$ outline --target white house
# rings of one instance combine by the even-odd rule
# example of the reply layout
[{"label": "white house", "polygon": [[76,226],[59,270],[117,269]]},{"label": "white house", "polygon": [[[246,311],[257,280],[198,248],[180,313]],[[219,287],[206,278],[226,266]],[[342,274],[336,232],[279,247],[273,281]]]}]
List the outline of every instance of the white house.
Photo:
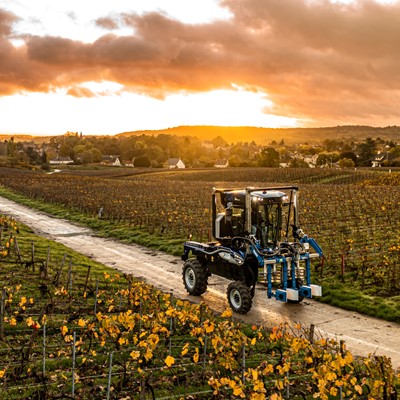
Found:
[{"label": "white house", "polygon": [[393,157],[390,153],[385,152],[383,153],[379,153],[376,155],[371,159],[372,167],[382,167],[386,161],[386,165],[389,161],[391,161]]},{"label": "white house", "polygon": [[167,160],[167,168],[172,169],[176,169],[174,168],[181,169],[185,168],[185,164],[183,162],[180,158],[171,158]]},{"label": "white house", "polygon": [[62,165],[73,163],[73,161],[69,156],[67,157],[63,157],[57,156],[57,157],[50,160],[49,163],[51,165]]},{"label": "white house", "polygon": [[115,155],[106,155],[102,157],[102,159],[101,164],[105,165],[120,166],[122,165],[121,160],[120,162],[119,156]]},{"label": "white house", "polygon": [[229,161],[225,159],[219,159],[215,162],[214,167],[219,168],[227,168],[229,164]]},{"label": "white house", "polygon": [[317,163],[318,155],[319,154],[314,154],[316,155],[308,156],[304,157],[304,161],[308,164],[310,168],[315,168]]}]

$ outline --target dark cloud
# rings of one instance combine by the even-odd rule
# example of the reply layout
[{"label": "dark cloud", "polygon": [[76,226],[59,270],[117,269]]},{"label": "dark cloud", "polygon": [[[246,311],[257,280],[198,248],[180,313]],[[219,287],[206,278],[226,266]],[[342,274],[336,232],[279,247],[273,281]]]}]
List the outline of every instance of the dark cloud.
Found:
[{"label": "dark cloud", "polygon": [[350,5],[332,3],[327,0],[314,1],[300,0],[223,0],[221,4],[231,12],[232,19],[202,24],[186,24],[159,13],[149,13],[144,15],[128,14],[97,19],[96,24],[107,30],[115,30],[123,25],[132,29],[132,35],[123,37],[107,34],[90,44],[65,38],[53,37],[25,36],[25,46],[16,48],[11,45],[12,27],[17,17],[0,9],[0,95],[25,90],[47,91],[59,87],[73,87],[69,92],[76,96],[93,95],[77,87],[85,81],[106,79],[119,82],[128,90],[159,97],[177,90],[202,91],[229,87],[233,83],[266,92],[275,105],[275,114],[304,118],[322,124],[391,122],[399,117],[400,82],[398,75],[400,64],[400,2],[384,5],[371,0],[359,1]]},{"label": "dark cloud", "polygon": [[0,37],[10,35],[12,32],[12,25],[16,22],[18,21],[18,17],[11,13],[4,10],[3,11],[0,7]]}]

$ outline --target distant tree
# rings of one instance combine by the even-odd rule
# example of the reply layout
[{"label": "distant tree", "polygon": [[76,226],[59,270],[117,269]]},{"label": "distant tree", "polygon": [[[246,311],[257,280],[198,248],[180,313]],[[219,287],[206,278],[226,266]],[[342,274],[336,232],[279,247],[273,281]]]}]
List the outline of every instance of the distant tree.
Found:
[{"label": "distant tree", "polygon": [[232,167],[238,167],[243,164],[243,160],[240,156],[236,155],[231,155],[229,159],[229,166]]},{"label": "distant tree", "polygon": [[142,155],[144,156],[139,156],[135,158],[134,165],[136,167],[150,167],[151,163],[151,162],[148,156],[146,155]]},{"label": "distant tree", "polygon": [[100,162],[102,158],[102,154],[99,149],[95,148],[93,144],[90,142],[83,142],[83,144],[79,144],[73,148],[74,156],[74,160],[83,164],[87,164],[96,163]]},{"label": "distant tree", "polygon": [[7,156],[10,157],[14,157],[16,156],[16,152],[17,148],[16,143],[14,141],[14,137],[11,137],[9,141],[7,143]]},{"label": "distant tree", "polygon": [[5,140],[4,142],[0,142],[0,156],[6,156],[7,154],[7,141]]},{"label": "distant tree", "polygon": [[279,154],[274,148],[270,147],[263,149],[260,154],[257,164],[262,167],[279,167],[279,165],[280,159]]},{"label": "distant tree", "polygon": [[106,139],[105,137],[101,143],[99,150],[105,155],[120,155],[121,151],[120,150],[120,143],[117,138],[107,137]]},{"label": "distant tree", "polygon": [[358,159],[358,164],[361,166],[371,166],[371,159],[375,156],[376,152],[376,141],[371,138],[367,138],[363,143],[358,144],[357,149],[359,158]]},{"label": "distant tree", "polygon": [[339,156],[340,159],[351,159],[353,162],[355,167],[358,163],[358,158],[356,154],[354,152],[350,151],[343,151],[345,152],[341,152]]},{"label": "distant tree", "polygon": [[308,155],[314,155],[322,152],[322,148],[316,147],[317,146],[305,145],[300,145],[298,149],[298,150],[301,154]]},{"label": "distant tree", "polygon": [[148,146],[147,145],[145,142],[146,141],[139,140],[135,142],[134,147],[134,156],[142,156],[144,155],[146,151]]},{"label": "distant tree", "polygon": [[156,145],[149,145],[146,151],[146,154],[154,165],[158,165],[162,164],[165,159],[163,150],[160,146]]},{"label": "distant tree", "polygon": [[354,168],[355,166],[355,164],[353,160],[349,158],[341,158],[338,163],[340,168]]},{"label": "distant tree", "polygon": [[33,165],[37,165],[41,164],[41,157],[37,151],[31,146],[27,146],[24,150],[29,160],[29,163]]},{"label": "distant tree", "polygon": [[327,166],[332,167],[332,164],[337,162],[339,159],[339,153],[337,152],[323,152],[318,155],[317,162],[316,161],[317,166]]},{"label": "distant tree", "polygon": [[214,148],[223,147],[229,146],[228,145],[228,143],[220,136],[215,137],[217,138],[212,139],[212,143]]},{"label": "distant tree", "polygon": [[291,168],[309,168],[309,164],[302,159],[296,158],[294,158],[290,161],[289,166]]},{"label": "distant tree", "polygon": [[333,139],[325,139],[323,142],[323,144],[327,152],[340,151],[340,150],[343,146],[343,142]]},{"label": "distant tree", "polygon": [[197,166],[202,167],[213,167],[215,163],[215,158],[211,157],[210,157],[207,155],[203,155],[199,157],[198,161],[199,165]]},{"label": "distant tree", "polygon": [[47,158],[47,154],[45,150],[43,150],[42,153],[41,157],[41,161],[42,163],[46,163],[48,162]]},{"label": "distant tree", "polygon": [[391,148],[390,152],[392,155],[392,156],[396,158],[400,157],[400,146],[396,146],[396,147]]},{"label": "distant tree", "polygon": [[59,156],[64,157],[69,157],[74,158],[74,153],[73,148],[71,145],[71,144],[65,142],[61,144],[58,150],[58,152]]}]

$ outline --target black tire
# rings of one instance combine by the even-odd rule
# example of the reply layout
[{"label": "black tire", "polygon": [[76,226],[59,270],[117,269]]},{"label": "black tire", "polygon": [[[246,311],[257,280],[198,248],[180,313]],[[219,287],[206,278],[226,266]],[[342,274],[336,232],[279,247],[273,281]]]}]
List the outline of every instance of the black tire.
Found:
[{"label": "black tire", "polygon": [[199,296],[203,294],[207,290],[208,280],[208,273],[205,267],[196,259],[189,259],[184,263],[182,277],[183,275],[183,281],[185,288],[189,294],[195,296]]},{"label": "black tire", "polygon": [[227,295],[228,301],[230,306],[233,311],[239,314],[246,314],[251,309],[252,305],[252,300],[251,289],[244,282],[240,281],[232,281],[228,286],[227,291]]}]

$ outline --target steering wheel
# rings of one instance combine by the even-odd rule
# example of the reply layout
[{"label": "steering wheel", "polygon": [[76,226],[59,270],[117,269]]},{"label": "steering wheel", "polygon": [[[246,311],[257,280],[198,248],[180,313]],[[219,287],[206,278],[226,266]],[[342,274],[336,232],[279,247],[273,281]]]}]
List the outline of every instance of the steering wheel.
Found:
[{"label": "steering wheel", "polygon": [[244,249],[245,245],[245,240],[243,238],[239,237],[234,237],[231,242],[232,248],[236,249],[234,250],[239,250]]}]

